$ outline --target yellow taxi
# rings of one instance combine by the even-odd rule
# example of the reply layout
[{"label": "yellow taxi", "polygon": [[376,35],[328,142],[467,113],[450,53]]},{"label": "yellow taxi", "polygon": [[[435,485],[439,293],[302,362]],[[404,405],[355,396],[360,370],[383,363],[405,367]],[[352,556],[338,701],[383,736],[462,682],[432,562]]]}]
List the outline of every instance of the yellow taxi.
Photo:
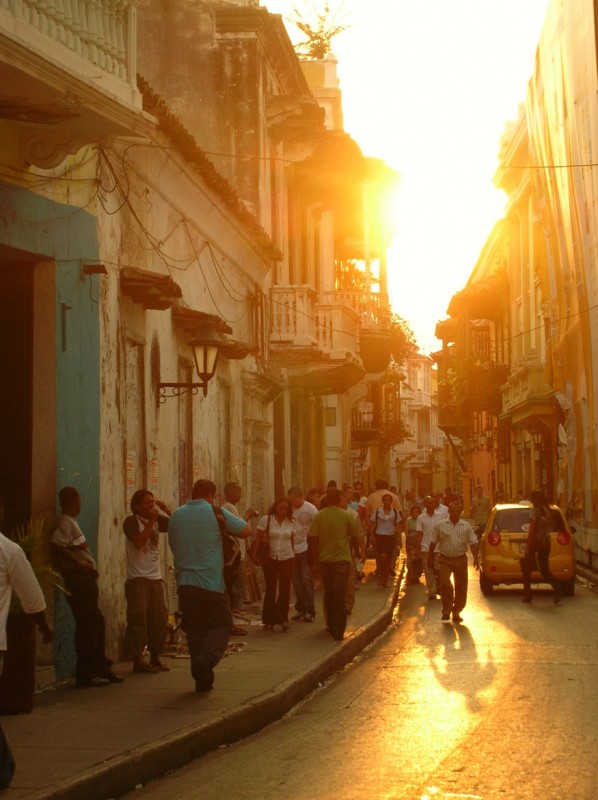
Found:
[{"label": "yellow taxi", "polygon": [[[480,567],[479,576],[481,592],[489,596],[498,585],[523,584],[523,577],[519,560],[524,556],[531,513],[533,505],[525,503],[497,504],[492,510],[480,543]],[[575,550],[572,530],[557,505],[551,505],[554,531],[550,533],[551,545],[549,559],[549,568],[556,579],[562,582],[562,594],[572,596],[575,590]],[[540,583],[545,581],[538,569],[532,573],[532,583]]]}]

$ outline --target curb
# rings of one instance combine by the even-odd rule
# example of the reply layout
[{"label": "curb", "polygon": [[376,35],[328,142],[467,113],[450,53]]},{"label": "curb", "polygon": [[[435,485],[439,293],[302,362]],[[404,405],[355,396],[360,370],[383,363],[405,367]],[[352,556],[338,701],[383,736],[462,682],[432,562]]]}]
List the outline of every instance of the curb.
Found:
[{"label": "curb", "polygon": [[384,609],[367,624],[358,629],[340,644],[338,650],[307,672],[280,685],[276,690],[206,723],[187,727],[144,746],[135,748],[66,780],[29,795],[30,800],[79,800],[84,797],[88,800],[104,800],[116,797],[134,789],[139,785],[160,777],[221,746],[230,744],[257,732],[283,716],[327,679],[353,660],[390,625],[398,598],[404,570],[403,562],[391,594],[387,598]]}]

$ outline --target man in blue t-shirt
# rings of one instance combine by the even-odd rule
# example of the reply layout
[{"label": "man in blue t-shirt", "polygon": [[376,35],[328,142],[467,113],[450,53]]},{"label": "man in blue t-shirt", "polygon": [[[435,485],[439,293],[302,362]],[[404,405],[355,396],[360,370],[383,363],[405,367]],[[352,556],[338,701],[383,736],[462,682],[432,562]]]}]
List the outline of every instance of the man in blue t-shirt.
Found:
[{"label": "man in blue t-shirt", "polygon": [[[191,658],[191,671],[198,693],[212,690],[214,676],[213,669],[223,656],[227,645],[232,624],[232,615],[223,575],[224,566],[221,529],[213,504],[216,494],[216,486],[211,480],[200,479],[193,486],[192,499],[174,511],[169,520],[168,529],[169,544],[174,555],[174,564],[182,621],[182,627],[186,634]],[[225,509],[221,509],[225,530],[237,537],[245,538],[251,535],[251,529],[245,521],[233,515]]]}]

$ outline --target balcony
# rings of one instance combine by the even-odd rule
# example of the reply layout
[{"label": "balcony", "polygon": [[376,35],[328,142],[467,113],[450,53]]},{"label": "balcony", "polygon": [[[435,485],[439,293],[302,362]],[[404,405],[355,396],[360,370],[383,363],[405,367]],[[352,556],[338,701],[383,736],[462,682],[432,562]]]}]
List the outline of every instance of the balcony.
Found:
[{"label": "balcony", "polygon": [[323,293],[323,299],[327,302],[336,304],[340,303],[351,309],[358,315],[360,328],[359,343],[359,350],[365,370],[369,373],[378,373],[384,371],[389,365],[391,353],[390,349],[391,335],[390,321],[391,313],[387,294],[354,290],[340,290]]},{"label": "balcony", "polygon": [[509,369],[506,365],[493,362],[479,363],[466,360],[459,361],[454,353],[444,363],[442,358],[438,359],[442,374],[439,396],[440,426],[446,433],[447,414],[451,417],[465,416],[484,411],[496,415],[500,413],[502,401],[501,389],[508,377]]},{"label": "balcony", "polygon": [[421,410],[425,408],[430,408],[432,404],[432,397],[430,393],[418,389],[414,390],[405,388],[404,384],[401,394],[401,399],[406,401],[409,412]]},{"label": "balcony", "polygon": [[442,449],[444,445],[444,438],[441,433],[436,434],[427,432],[427,433],[418,434],[417,439],[417,443],[418,447],[425,448]]},{"label": "balcony", "polygon": [[0,67],[3,79],[0,116],[18,128],[24,163],[47,168],[58,165],[67,154],[76,152],[83,144],[100,141],[105,136],[131,133],[141,113],[141,97],[136,87],[136,11],[134,2],[107,0],[0,0]]},{"label": "balcony", "polygon": [[352,441],[362,444],[379,440],[381,433],[381,420],[379,412],[375,407],[374,403],[370,401],[359,401],[353,405],[351,413],[351,437]]},{"label": "balcony", "polygon": [[543,365],[525,365],[511,375],[503,388],[502,399],[502,419],[508,418],[513,426],[528,426],[540,422],[546,422],[550,425],[554,425],[555,409],[554,392],[545,380],[544,369]]},{"label": "balcony", "polygon": [[457,400],[452,386],[448,384],[439,386],[438,427],[447,435],[462,438],[467,436],[468,426],[468,418],[464,413],[460,404]]},{"label": "balcony", "polygon": [[381,442],[388,446],[400,443],[404,438],[404,428],[396,415],[381,411],[370,401],[360,401],[353,407],[351,415],[351,440],[360,444],[372,442]]},{"label": "balcony", "polygon": [[361,380],[365,373],[358,351],[360,329],[358,314],[345,304],[336,302],[318,303],[314,290],[307,286],[277,286],[271,288],[273,326],[270,338],[271,356],[287,369],[289,387],[297,389],[308,389],[320,394],[343,393]]},{"label": "balcony", "polygon": [[[315,303],[316,293],[310,286],[273,286],[270,291],[272,307],[272,328],[270,336],[270,343],[272,354],[283,357],[287,364],[306,363],[317,357],[318,337],[316,330],[316,322]],[[325,332],[320,332],[320,339],[326,338]]]}]

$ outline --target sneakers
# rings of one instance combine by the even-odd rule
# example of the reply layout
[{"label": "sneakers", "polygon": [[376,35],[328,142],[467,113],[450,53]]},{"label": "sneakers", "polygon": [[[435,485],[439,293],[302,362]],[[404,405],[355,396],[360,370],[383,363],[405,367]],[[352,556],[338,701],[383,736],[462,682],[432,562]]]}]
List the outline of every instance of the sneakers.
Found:
[{"label": "sneakers", "polygon": [[463,620],[463,618],[457,613],[453,612],[452,616],[453,622],[457,623],[461,623]]},{"label": "sneakers", "polygon": [[296,621],[305,620],[306,615],[302,612],[298,612],[290,618],[292,621]]},{"label": "sneakers", "polygon": [[450,615],[448,614],[442,614],[441,618],[441,622],[444,623],[450,623]]},{"label": "sneakers", "polygon": [[313,623],[315,620],[315,614],[313,613],[307,613],[303,616],[303,620],[307,623]]}]

